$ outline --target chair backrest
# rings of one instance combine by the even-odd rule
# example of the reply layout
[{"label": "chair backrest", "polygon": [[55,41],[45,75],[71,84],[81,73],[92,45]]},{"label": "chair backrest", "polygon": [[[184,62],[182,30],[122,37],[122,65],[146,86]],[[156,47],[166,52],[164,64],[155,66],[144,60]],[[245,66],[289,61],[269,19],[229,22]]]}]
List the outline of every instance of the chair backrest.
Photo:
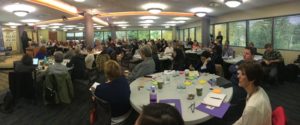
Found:
[{"label": "chair backrest", "polygon": [[110,104],[106,101],[102,99],[95,96],[96,99],[94,104],[95,108],[95,120],[94,125],[110,125],[111,123],[111,109]]},{"label": "chair backrest", "polygon": [[215,64],[216,74],[216,75],[224,77],[223,76],[223,69],[222,65],[218,64]]},{"label": "chair backrest", "polygon": [[34,97],[34,82],[35,82],[33,77],[32,72],[9,72],[9,88],[12,93],[12,94],[14,97],[15,98],[25,97],[31,99],[35,98]]},{"label": "chair backrest", "polygon": [[275,125],[285,125],[287,124],[287,120],[285,112],[283,107],[282,106],[278,106],[272,113],[272,124]]}]

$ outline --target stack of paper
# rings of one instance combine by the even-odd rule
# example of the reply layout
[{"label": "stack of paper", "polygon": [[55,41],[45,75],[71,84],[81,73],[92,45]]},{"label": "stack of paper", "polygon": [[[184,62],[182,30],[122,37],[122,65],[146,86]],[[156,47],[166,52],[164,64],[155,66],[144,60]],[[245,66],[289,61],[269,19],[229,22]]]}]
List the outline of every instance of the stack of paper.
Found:
[{"label": "stack of paper", "polygon": [[220,107],[221,103],[222,103],[226,96],[225,94],[218,94],[211,92],[209,93],[208,93],[206,97],[204,99],[202,103],[208,105],[216,107]]}]

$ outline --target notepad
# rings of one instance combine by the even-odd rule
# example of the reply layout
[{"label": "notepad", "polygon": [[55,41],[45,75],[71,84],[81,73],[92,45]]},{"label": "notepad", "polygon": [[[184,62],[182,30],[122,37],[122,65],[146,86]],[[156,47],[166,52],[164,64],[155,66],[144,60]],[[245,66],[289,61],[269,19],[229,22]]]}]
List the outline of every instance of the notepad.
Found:
[{"label": "notepad", "polygon": [[202,103],[208,105],[216,107],[220,107],[221,103],[222,103],[226,96],[226,94],[218,94],[211,92],[207,94]]},{"label": "notepad", "polygon": [[230,106],[230,104],[228,103],[222,103],[220,107],[215,107],[211,108],[204,104],[201,104],[195,108],[198,110],[204,112],[211,115],[219,118],[223,118],[224,114],[226,113]]}]

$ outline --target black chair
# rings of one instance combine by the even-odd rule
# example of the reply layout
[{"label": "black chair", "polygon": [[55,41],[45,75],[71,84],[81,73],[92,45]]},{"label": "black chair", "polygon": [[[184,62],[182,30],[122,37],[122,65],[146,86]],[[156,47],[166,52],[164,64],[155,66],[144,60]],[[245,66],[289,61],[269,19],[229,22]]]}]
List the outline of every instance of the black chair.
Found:
[{"label": "black chair", "polygon": [[95,99],[95,100],[92,101],[92,108],[94,108],[93,116],[91,117],[94,117],[93,122],[90,123],[90,125],[111,125],[111,109],[110,104],[106,101],[102,99],[95,96],[94,95]]},{"label": "black chair", "polygon": [[35,86],[35,81],[33,76],[34,76],[32,72],[9,72],[9,88],[11,92],[15,99],[21,98],[23,97],[29,99],[36,99]]}]

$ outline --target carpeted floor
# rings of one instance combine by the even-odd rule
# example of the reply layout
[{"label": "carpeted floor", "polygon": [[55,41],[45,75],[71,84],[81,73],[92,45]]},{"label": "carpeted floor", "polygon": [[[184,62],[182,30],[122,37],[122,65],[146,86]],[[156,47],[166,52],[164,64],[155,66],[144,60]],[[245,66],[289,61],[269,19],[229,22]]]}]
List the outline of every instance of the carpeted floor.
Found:
[{"label": "carpeted floor", "polygon": [[13,62],[16,61],[21,60],[22,56],[22,54],[15,54],[10,56],[4,57],[6,58],[2,61],[0,61],[0,70],[3,69],[12,69],[13,67]]}]

